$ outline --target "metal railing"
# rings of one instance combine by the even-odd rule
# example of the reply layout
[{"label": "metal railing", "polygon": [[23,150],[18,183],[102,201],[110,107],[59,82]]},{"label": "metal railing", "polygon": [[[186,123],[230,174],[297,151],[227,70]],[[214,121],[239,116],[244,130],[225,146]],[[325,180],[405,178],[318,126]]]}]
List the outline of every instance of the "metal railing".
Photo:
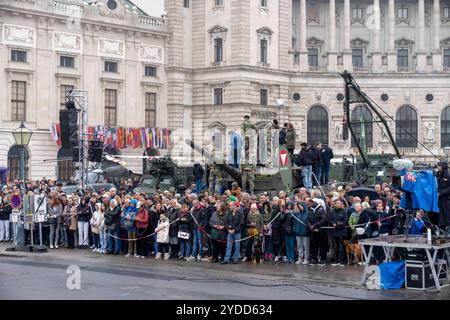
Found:
[{"label": "metal railing", "polygon": [[353,66],[353,72],[356,73],[366,73],[368,72],[368,68],[367,67],[363,67]]},{"label": "metal railing", "polygon": [[327,71],[327,67],[325,66],[309,66],[309,71],[312,72],[325,72]]},{"label": "metal railing", "polygon": [[446,72],[450,72],[450,66],[443,66],[443,71]]},{"label": "metal railing", "polygon": [[79,4],[67,1],[55,0],[53,0],[51,4],[53,9],[57,11],[60,11],[69,14],[79,13],[80,14],[84,12],[84,6],[83,4]]},{"label": "metal railing", "polygon": [[399,150],[400,154],[405,155],[412,155],[417,154],[417,149],[415,148],[399,148]]},{"label": "metal railing", "polygon": [[411,66],[406,66],[408,67],[397,67],[397,71],[400,73],[411,73],[415,72],[415,67]]}]

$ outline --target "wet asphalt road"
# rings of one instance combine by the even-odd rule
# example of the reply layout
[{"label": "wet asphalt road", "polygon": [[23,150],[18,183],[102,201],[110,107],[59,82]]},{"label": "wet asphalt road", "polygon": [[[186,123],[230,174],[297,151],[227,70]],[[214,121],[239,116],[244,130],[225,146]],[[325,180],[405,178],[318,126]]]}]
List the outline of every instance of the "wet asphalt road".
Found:
[{"label": "wet asphalt road", "polygon": [[[173,262],[149,260],[141,261],[111,256],[100,256],[86,251],[60,254],[61,250],[56,254],[34,254],[18,257],[0,256],[0,299],[59,299],[63,300],[120,299],[181,299],[185,300],[200,299],[226,300],[231,299],[279,299],[283,300],[312,299],[334,300],[339,299],[403,300],[408,299],[450,299],[450,290],[446,287],[439,293],[404,290],[396,291],[370,291],[358,285],[362,271],[347,267],[342,270],[331,267],[322,268],[305,266],[264,264],[260,266],[245,264],[222,266],[204,262]],[[67,281],[71,274],[65,273],[70,265],[80,266],[80,289],[68,290]]]}]

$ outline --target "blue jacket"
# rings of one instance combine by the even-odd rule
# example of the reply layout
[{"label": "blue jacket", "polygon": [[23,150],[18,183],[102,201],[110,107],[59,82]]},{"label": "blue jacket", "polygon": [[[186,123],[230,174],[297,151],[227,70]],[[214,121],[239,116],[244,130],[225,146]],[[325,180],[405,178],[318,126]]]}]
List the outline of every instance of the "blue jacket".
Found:
[{"label": "blue jacket", "polygon": [[[309,237],[310,235],[310,230],[305,225],[309,224],[308,223],[308,212],[307,208],[302,211],[304,212],[295,212],[294,215],[294,223],[293,230],[295,235],[301,237]],[[296,219],[298,219],[304,223],[300,222]]]},{"label": "blue jacket", "polygon": [[412,203],[408,203],[406,199],[406,193],[403,194],[400,205],[402,208],[409,209],[422,209],[428,212],[439,212],[437,188],[437,182],[432,171],[409,172],[403,171],[399,174],[402,178],[402,191],[410,192],[412,197]]},{"label": "blue jacket", "polygon": [[[133,199],[134,200],[131,200],[130,204],[130,207],[126,209],[124,216],[122,219],[124,225],[126,230],[129,231],[136,231],[136,226],[135,219],[137,215],[139,210],[137,208],[137,201]],[[131,220],[127,221],[125,218],[129,216]],[[132,204],[134,204],[134,206],[131,205]]]},{"label": "blue jacket", "polygon": [[423,234],[424,224],[421,220],[414,218],[414,219],[411,224],[411,226],[408,233],[414,235],[421,235]]}]

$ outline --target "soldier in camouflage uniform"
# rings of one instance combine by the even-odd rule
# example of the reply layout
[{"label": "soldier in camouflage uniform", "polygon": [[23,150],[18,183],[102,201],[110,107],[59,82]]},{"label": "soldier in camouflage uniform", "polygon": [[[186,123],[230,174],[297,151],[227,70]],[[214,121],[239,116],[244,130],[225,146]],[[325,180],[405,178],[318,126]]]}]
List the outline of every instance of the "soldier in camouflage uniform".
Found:
[{"label": "soldier in camouflage uniform", "polygon": [[214,190],[216,193],[220,193],[220,186],[222,182],[222,172],[216,163],[215,158],[217,154],[215,148],[213,148],[211,152],[211,156],[213,157],[214,161],[210,164],[209,185],[209,191],[212,195],[213,191],[213,186],[215,183],[215,187]]},{"label": "soldier in camouflage uniform", "polygon": [[244,145],[245,155],[243,163],[241,164],[242,174],[242,192],[246,192],[247,188],[247,181],[249,185],[249,190],[252,195],[254,191],[254,186],[256,167],[256,162],[250,160],[251,155],[250,154],[250,141],[251,135],[256,134],[256,129],[255,125],[250,122],[250,118],[247,114],[244,118],[244,121],[241,126],[242,135],[244,138]]}]

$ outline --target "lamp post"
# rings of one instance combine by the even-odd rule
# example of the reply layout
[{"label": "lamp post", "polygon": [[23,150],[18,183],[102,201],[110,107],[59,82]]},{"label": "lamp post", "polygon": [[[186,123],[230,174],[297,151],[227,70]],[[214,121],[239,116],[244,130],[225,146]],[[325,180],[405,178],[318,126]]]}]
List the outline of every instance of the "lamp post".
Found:
[{"label": "lamp post", "polygon": [[[22,182],[22,188],[23,195],[22,199],[25,199],[26,194],[25,185],[25,148],[29,143],[31,139],[33,133],[30,129],[26,128],[22,120],[20,127],[13,131],[13,135],[16,145],[20,146],[20,179]],[[33,233],[31,233],[31,240],[33,244]],[[24,224],[26,221],[24,216],[24,218]]]},{"label": "lamp post", "polygon": [[20,127],[13,131],[13,135],[16,145],[20,146],[20,178],[22,181],[22,188],[24,191],[25,187],[25,147],[28,146],[31,139],[33,133],[30,129],[26,128],[23,122],[23,120],[20,126]]},{"label": "lamp post", "polygon": [[442,149],[444,149],[444,152],[446,156],[446,161],[449,162],[450,148],[450,146],[446,146]]}]

